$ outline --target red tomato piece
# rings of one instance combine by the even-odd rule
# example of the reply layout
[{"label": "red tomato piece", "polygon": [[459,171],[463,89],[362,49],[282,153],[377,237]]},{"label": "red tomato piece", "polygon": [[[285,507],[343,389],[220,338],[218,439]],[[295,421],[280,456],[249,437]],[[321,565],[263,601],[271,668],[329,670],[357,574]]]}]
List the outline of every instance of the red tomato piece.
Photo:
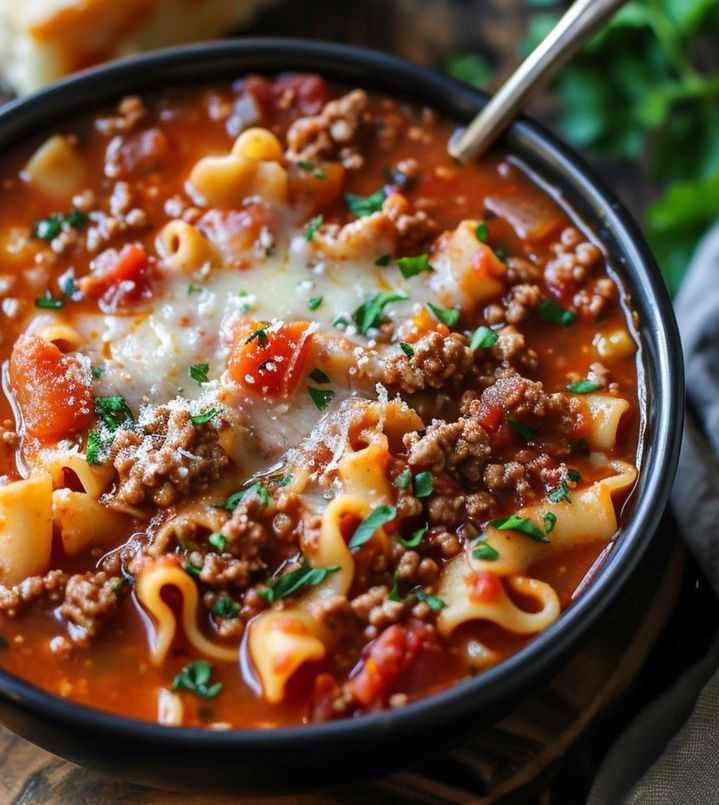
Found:
[{"label": "red tomato piece", "polygon": [[435,644],[434,631],[426,624],[420,621],[412,620],[405,625],[395,624],[389,627],[370,645],[368,653],[358,673],[349,682],[350,690],[359,703],[366,707],[381,702],[392,689],[398,679],[412,664],[421,653]]},{"label": "red tomato piece", "polygon": [[85,295],[100,299],[100,307],[104,312],[111,313],[122,307],[135,302],[150,295],[149,278],[149,260],[144,248],[138,244],[126,244],[120,252],[109,250],[98,257],[98,266],[94,272],[78,280],[78,286]]},{"label": "red tomato piece", "polygon": [[485,429],[491,433],[496,433],[500,426],[504,420],[504,408],[500,405],[492,405],[482,402],[477,417],[478,421]]},{"label": "red tomato piece", "polygon": [[55,344],[33,335],[23,335],[15,343],[9,364],[9,377],[16,402],[21,413],[26,433],[43,441],[65,438],[89,426],[93,419],[93,402],[92,379],[89,369],[73,356],[63,354]]},{"label": "red tomato piece", "polygon": [[317,75],[288,74],[271,81],[254,75],[241,82],[240,92],[233,114],[228,121],[229,132],[234,135],[249,125],[257,124],[268,125],[277,124],[287,126],[298,118],[319,114],[329,98],[328,88],[324,80]]},{"label": "red tomato piece", "polygon": [[287,396],[293,392],[307,364],[311,339],[310,323],[306,321],[285,322],[275,329],[264,328],[261,323],[249,324],[238,329],[228,360],[229,375],[233,381],[247,389],[274,397]]},{"label": "red tomato piece", "polygon": [[486,570],[474,571],[467,577],[470,587],[470,597],[477,601],[486,602],[490,602],[496,599],[501,590],[501,583],[498,576],[494,573]]},{"label": "red tomato piece", "polygon": [[252,202],[237,210],[228,210],[212,209],[205,213],[197,223],[197,227],[220,252],[224,260],[230,264],[237,262],[240,255],[252,249],[259,238],[263,228],[271,230],[273,223],[272,215],[264,203]]}]

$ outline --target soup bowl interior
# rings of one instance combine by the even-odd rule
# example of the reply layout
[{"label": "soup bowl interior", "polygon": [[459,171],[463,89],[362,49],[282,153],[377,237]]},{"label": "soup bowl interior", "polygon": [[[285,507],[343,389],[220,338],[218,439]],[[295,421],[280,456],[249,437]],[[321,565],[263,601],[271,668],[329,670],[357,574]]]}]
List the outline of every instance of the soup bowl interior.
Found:
[{"label": "soup bowl interior", "polygon": [[[449,690],[399,709],[332,723],[280,729],[215,731],[164,727],[120,717],[65,701],[0,670],[0,718],[10,729],[53,752],[74,761],[137,782],[170,789],[208,791],[225,790],[243,794],[288,792],[383,774],[419,760],[452,744],[474,727],[494,722],[551,672],[613,601],[649,547],[667,502],[678,455],[683,409],[683,378],[680,346],[670,301],[651,254],[630,217],[602,182],[568,149],[530,120],[519,120],[505,137],[508,150],[595,231],[637,314],[642,354],[640,379],[644,424],[639,453],[640,474],[626,525],[595,579],[559,620],[503,663]],[[379,53],[335,45],[288,40],[245,40],[217,42],[149,54],[83,73],[0,110],[0,149],[6,149],[72,115],[110,104],[126,93],[139,93],[160,87],[235,78],[245,74],[311,70],[344,84],[370,88],[425,104],[462,125],[486,102],[483,94],[431,71]]]}]

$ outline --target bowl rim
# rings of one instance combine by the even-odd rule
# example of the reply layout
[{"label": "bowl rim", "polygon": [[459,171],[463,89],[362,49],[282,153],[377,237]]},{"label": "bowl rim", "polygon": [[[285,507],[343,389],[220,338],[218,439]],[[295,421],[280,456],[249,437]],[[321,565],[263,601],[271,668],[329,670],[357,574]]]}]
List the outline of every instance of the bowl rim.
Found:
[{"label": "bowl rim", "polygon": [[[659,381],[651,391],[657,401],[646,450],[653,448],[658,460],[644,463],[641,472],[644,487],[604,567],[578,599],[552,625],[507,659],[471,679],[397,709],[326,723],[267,728],[242,728],[220,731],[204,728],[168,727],[72,702],[38,687],[0,668],[0,699],[47,721],[159,744],[169,749],[190,744],[213,750],[248,747],[258,751],[301,742],[307,747],[343,736],[359,743],[387,730],[410,732],[440,720],[444,724],[466,719],[468,709],[474,713],[517,695],[523,686],[542,677],[581,638],[612,603],[641,560],[662,517],[678,461],[684,410],[684,383],[681,344],[670,298],[652,255],[636,223],[611,190],[580,157],[540,125],[524,116],[515,122],[506,137],[510,149],[541,158],[571,185],[570,201],[580,199],[592,207],[597,220],[616,238],[624,265],[618,272],[625,283],[630,276],[635,284],[634,299],[649,299],[640,324],[645,342],[654,344],[656,362],[643,382],[653,371]],[[236,77],[253,72],[315,71],[346,84],[354,78],[384,87],[387,93],[423,100],[434,107],[451,107],[454,119],[471,116],[488,101],[484,93],[426,67],[371,49],[302,39],[245,37],[240,39],[217,40],[150,52],[83,71],[0,109],[0,152],[37,124],[44,131],[53,127],[53,113],[74,114],[106,104],[125,94],[174,84],[177,70],[188,76],[194,64],[210,82],[230,73],[233,60],[240,62],[234,73]],[[650,400],[644,403],[649,417]]]}]

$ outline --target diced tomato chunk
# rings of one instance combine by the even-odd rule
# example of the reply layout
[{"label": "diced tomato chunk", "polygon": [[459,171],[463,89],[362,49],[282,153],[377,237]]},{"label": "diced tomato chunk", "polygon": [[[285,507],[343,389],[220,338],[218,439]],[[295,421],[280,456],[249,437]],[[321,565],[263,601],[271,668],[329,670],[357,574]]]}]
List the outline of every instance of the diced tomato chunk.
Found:
[{"label": "diced tomato chunk", "polygon": [[228,360],[229,376],[233,381],[247,389],[275,397],[287,396],[294,391],[308,361],[311,338],[310,322],[304,321],[295,321],[268,328],[259,323],[245,323],[237,329]]},{"label": "diced tomato chunk", "polygon": [[15,399],[23,420],[26,433],[43,441],[65,438],[89,426],[93,419],[93,397],[91,372],[77,358],[63,354],[55,344],[34,335],[23,335],[15,343],[9,364],[9,377]]},{"label": "diced tomato chunk", "polygon": [[405,625],[395,624],[389,627],[370,645],[368,653],[358,673],[349,682],[350,690],[357,701],[365,707],[381,702],[392,689],[399,678],[412,664],[421,652],[434,644],[435,634],[433,629],[421,621],[411,620]]},{"label": "diced tomato chunk", "polygon": [[78,279],[78,286],[85,295],[99,299],[101,308],[104,312],[113,313],[119,308],[150,296],[149,277],[149,260],[144,248],[138,244],[126,244],[119,253],[114,250],[109,250],[98,257],[98,264],[94,273]]},{"label": "diced tomato chunk", "polygon": [[467,581],[470,587],[470,597],[476,601],[485,602],[490,602],[496,599],[501,590],[501,583],[498,576],[494,572],[484,570],[472,571],[467,577]]},{"label": "diced tomato chunk", "polygon": [[256,76],[252,76],[242,81],[233,114],[227,122],[231,134],[235,135],[248,125],[257,124],[268,126],[276,125],[287,126],[298,118],[318,114],[329,99],[329,92],[325,81],[319,76],[308,74],[285,74],[272,81]]},{"label": "diced tomato chunk", "polygon": [[265,203],[252,202],[237,210],[210,209],[198,221],[197,226],[207,238],[220,252],[226,263],[231,264],[238,261],[238,258],[253,247],[258,240],[263,229],[272,230],[273,220],[270,212]]},{"label": "diced tomato chunk", "polygon": [[504,420],[504,408],[500,405],[492,405],[482,402],[477,417],[478,422],[490,433],[496,433],[500,426]]}]

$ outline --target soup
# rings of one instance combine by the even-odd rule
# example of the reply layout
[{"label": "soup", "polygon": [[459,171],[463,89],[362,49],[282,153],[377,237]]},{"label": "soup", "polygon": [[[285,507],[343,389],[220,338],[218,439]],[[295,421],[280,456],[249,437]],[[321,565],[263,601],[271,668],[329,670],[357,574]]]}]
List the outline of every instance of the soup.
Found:
[{"label": "soup", "polygon": [[358,89],[331,88],[317,75],[283,75],[272,79],[249,76],[229,86],[186,88],[122,100],[116,109],[59,124],[56,131],[5,156],[1,170],[3,368],[0,551],[0,666],[69,700],[170,726],[267,727],[322,721],[404,706],[492,667],[558,619],[609,551],[633,486],[640,425],[636,340],[624,294],[588,229],[509,154],[496,152],[478,164],[457,166],[445,152],[453,126],[428,110]]}]

